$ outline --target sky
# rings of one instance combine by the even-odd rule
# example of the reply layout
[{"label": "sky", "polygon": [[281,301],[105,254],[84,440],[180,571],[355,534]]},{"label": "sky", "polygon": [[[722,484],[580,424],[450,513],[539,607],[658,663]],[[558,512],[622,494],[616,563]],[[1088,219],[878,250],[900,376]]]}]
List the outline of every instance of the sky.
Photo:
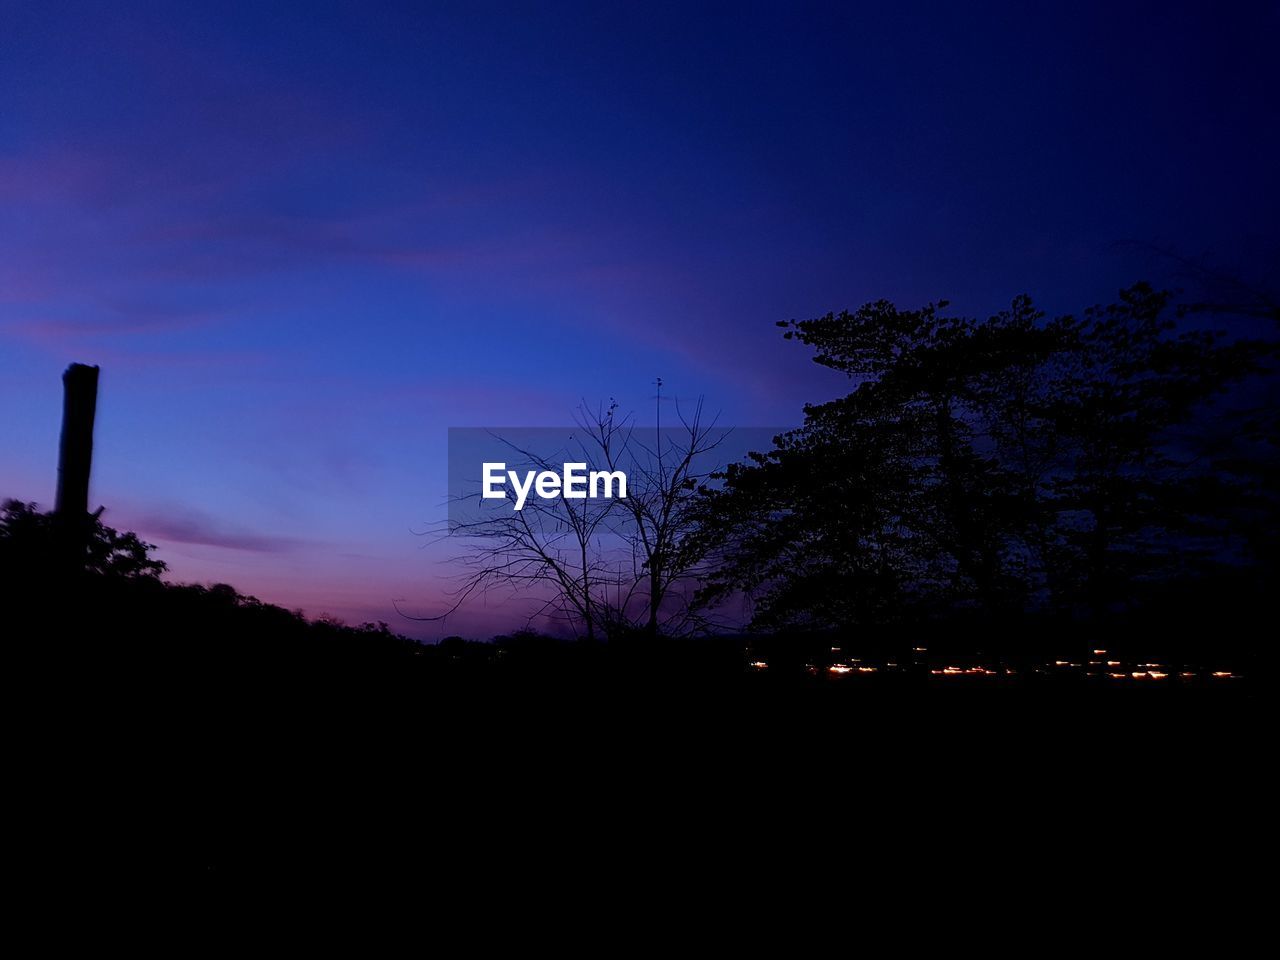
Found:
[{"label": "sky", "polygon": [[1139,279],[1177,286],[1184,257],[1266,286],[1280,261],[1280,86],[1273,77],[1280,4],[871,4],[17,3],[0,1],[0,496],[53,502],[63,369],[73,360],[102,366],[91,502],[110,524],[155,543],[174,580],[230,583],[269,602],[357,621],[382,620],[413,636],[480,635],[516,626],[503,608],[464,609],[445,623],[412,624],[395,611],[439,612],[449,587],[447,549],[418,535],[445,516],[447,428],[462,426],[554,426],[570,422],[576,405],[612,399],[652,423],[658,376],[668,397],[702,397],[725,425],[799,424],[803,406],[844,393],[849,385],[779,336],[775,321],[811,317],[885,297],[907,307],[947,298],[958,313],[989,315],[1025,291],[1052,313],[1076,311]]}]

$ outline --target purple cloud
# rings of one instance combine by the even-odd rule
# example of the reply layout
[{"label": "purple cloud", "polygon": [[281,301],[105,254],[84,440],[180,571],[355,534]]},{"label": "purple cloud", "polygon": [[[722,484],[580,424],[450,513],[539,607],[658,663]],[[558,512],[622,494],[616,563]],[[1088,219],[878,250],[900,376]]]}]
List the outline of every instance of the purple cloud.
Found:
[{"label": "purple cloud", "polygon": [[190,511],[182,512],[152,512],[142,515],[132,524],[143,539],[152,539],[258,553],[287,553],[302,547],[303,541],[296,538],[257,534],[227,525],[216,519]]}]

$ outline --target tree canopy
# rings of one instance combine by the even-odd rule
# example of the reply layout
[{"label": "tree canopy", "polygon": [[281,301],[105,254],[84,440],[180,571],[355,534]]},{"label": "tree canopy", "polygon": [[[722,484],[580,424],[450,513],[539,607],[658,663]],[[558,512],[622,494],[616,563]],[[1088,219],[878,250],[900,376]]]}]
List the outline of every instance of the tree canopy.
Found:
[{"label": "tree canopy", "polygon": [[[847,375],[856,385],[841,399],[805,408],[805,425],[778,438],[774,448],[726,471],[721,489],[708,492],[705,515],[721,559],[702,596],[708,603],[740,591],[754,597],[756,625],[838,627],[926,618],[969,610],[995,616],[1045,608],[1091,616],[1136,601],[1147,589],[1239,560],[1262,547],[1231,507],[1258,478],[1226,474],[1213,454],[1226,433],[1233,387],[1275,355],[1267,342],[1227,336],[1186,322],[1169,295],[1141,283],[1122,292],[1117,302],[1073,316],[1046,318],[1026,296],[987,320],[948,316],[945,302],[905,311],[885,301],[814,319],[783,322],[784,337],[813,348],[815,362]],[[1211,414],[1218,417],[1217,429],[1193,429]]]},{"label": "tree canopy", "polygon": [[[41,512],[36,503],[7,499],[0,506],[0,568],[9,576],[19,574],[47,576],[52,564],[55,550],[55,513]],[[155,545],[143,541],[131,532],[120,532],[102,522],[100,516],[94,515],[91,519],[84,569],[89,573],[114,578],[157,578],[167,570],[166,564],[150,555]]]}]

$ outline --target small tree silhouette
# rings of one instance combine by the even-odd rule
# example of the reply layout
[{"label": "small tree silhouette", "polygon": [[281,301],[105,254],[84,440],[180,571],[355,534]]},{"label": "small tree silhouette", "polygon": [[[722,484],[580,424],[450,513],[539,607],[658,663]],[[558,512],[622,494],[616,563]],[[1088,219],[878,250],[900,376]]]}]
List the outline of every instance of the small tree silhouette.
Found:
[{"label": "small tree silhouette", "polygon": [[[25,575],[49,576],[56,561],[56,518],[54,512],[40,512],[37,503],[8,499],[0,507],[0,566],[9,573],[21,572]],[[88,548],[85,569],[87,573],[116,578],[157,578],[167,570],[166,564],[150,556],[156,545],[143,541],[132,532],[120,532],[102,522],[99,513],[90,516]]]}]

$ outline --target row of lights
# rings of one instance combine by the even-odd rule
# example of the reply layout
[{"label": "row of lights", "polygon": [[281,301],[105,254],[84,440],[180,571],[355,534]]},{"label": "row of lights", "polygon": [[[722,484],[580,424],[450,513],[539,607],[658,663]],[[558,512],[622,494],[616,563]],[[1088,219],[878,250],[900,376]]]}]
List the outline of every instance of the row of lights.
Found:
[{"label": "row of lights", "polygon": [[[1161,664],[1152,663],[1136,664],[1137,669],[1132,671],[1118,671],[1114,669],[1123,665],[1121,660],[1093,660],[1087,665],[1100,668],[1105,665],[1109,669],[1104,673],[1108,678],[1120,680],[1165,680],[1171,673]],[[931,675],[950,676],[990,676],[1013,675],[1017,672],[1009,667],[994,669],[980,666],[970,667],[949,666],[930,670]],[[840,662],[832,664],[825,669],[829,675],[839,676],[855,673],[867,674],[879,672],[879,667],[863,665],[855,659],[848,663]],[[1057,660],[1052,663],[1055,668],[1081,668],[1085,664],[1069,661]],[[753,671],[763,671],[769,669],[768,661],[754,660],[748,664]],[[1216,679],[1231,679],[1238,676],[1230,671],[1212,671],[1209,676]],[[1194,679],[1199,675],[1194,671],[1183,671],[1178,674],[1183,679]],[[1098,657],[1106,656],[1108,651],[1104,649],[1094,649],[1093,654]],[[913,647],[913,653],[927,653],[927,647]],[[1091,677],[1098,676],[1102,671],[1090,671],[1086,675]],[[897,669],[898,663],[888,663],[886,669]],[[841,647],[831,647],[831,653],[841,653]],[[818,668],[810,665],[809,672],[815,675]]]}]

